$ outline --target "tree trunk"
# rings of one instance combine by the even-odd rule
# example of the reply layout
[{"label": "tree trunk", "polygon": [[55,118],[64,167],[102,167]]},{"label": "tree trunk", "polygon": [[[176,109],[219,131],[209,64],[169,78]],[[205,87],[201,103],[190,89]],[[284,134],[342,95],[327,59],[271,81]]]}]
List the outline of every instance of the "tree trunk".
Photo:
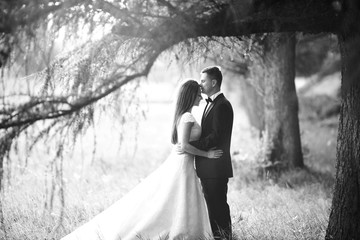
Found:
[{"label": "tree trunk", "polygon": [[[259,91],[253,85],[248,82],[251,81],[256,81],[257,78],[259,81],[263,81],[263,74],[254,73],[253,75],[251,72],[252,79],[248,80],[244,80],[240,82],[241,94],[241,102],[248,116],[251,126],[255,128],[258,132],[260,138],[265,130],[264,109],[264,98]],[[263,71],[260,72],[263,73]]]},{"label": "tree trunk", "polygon": [[[299,125],[298,114],[298,101],[295,86],[295,37],[294,33],[273,33],[268,35],[265,41],[265,56],[264,63],[267,69],[265,76],[265,99],[264,97],[265,107],[265,158],[266,162],[276,166],[280,163],[279,166],[286,169],[304,166],[301,145]],[[276,167],[277,171],[280,168]]]},{"label": "tree trunk", "polygon": [[336,179],[330,216],[326,236],[326,240],[334,239],[338,240],[347,239],[359,239],[360,233],[360,100],[359,96],[360,90],[360,72],[359,68],[360,60],[360,35],[350,38],[339,36],[340,47],[342,58],[342,83],[341,92],[342,98],[341,103],[340,118],[338,132],[337,149]]},{"label": "tree trunk", "polygon": [[2,190],[4,173],[4,161],[7,155],[10,150],[13,140],[17,137],[20,132],[21,131],[17,128],[11,128],[10,130],[4,131],[1,132],[0,141],[0,193]]}]

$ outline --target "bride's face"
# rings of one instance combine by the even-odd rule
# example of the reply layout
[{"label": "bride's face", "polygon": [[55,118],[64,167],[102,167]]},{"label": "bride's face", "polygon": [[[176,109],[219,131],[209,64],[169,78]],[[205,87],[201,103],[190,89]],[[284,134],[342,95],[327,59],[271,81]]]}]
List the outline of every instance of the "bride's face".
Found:
[{"label": "bride's face", "polygon": [[196,98],[194,102],[194,106],[199,106],[200,102],[203,98],[202,97],[200,88],[199,87]]}]

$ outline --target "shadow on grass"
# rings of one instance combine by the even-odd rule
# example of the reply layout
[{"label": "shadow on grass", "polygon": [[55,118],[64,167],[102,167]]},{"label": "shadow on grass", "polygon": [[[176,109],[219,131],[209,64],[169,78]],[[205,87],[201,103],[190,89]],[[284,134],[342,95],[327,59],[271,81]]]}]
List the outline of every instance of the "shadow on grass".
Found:
[{"label": "shadow on grass", "polygon": [[335,183],[335,177],[333,173],[324,171],[315,170],[306,166],[301,169],[295,169],[286,171],[281,173],[278,178],[274,179],[259,177],[257,167],[255,162],[249,161],[237,161],[233,163],[234,167],[234,184],[236,189],[241,189],[245,187],[262,188],[271,185],[276,185],[283,188],[288,188],[295,189],[305,187],[311,185],[320,185],[327,194],[331,195],[334,183]]}]

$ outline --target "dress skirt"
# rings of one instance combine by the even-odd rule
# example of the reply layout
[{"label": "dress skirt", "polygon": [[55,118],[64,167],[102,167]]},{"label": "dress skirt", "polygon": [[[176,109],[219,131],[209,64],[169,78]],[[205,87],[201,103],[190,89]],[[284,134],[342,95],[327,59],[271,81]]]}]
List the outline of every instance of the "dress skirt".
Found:
[{"label": "dress skirt", "polygon": [[211,229],[206,205],[200,183],[194,168],[194,156],[190,154],[177,154],[174,149],[165,161],[152,173],[122,198],[88,222],[76,229],[68,235],[61,239],[66,240],[105,240],[166,239],[212,239]]}]

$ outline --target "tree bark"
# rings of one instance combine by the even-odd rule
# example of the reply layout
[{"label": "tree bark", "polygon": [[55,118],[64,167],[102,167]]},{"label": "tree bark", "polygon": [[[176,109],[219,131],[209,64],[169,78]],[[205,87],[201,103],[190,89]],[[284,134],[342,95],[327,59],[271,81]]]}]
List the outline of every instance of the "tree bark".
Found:
[{"label": "tree bark", "polygon": [[286,169],[304,166],[301,145],[299,125],[298,114],[298,101],[295,86],[295,37],[294,33],[274,33],[268,35],[265,41],[265,56],[264,63],[267,69],[265,76],[265,136],[266,140],[265,153],[265,161],[272,164],[279,163],[281,167]]},{"label": "tree bark", "polygon": [[350,39],[339,36],[342,59],[342,81],[341,94],[342,98],[341,103],[340,117],[338,133],[337,147],[336,179],[330,217],[325,239],[329,240],[334,239],[338,240],[345,239],[359,239],[360,233],[360,139],[360,100],[359,96],[360,90],[360,72],[359,68],[360,60],[360,35]]},{"label": "tree bark", "polygon": [[358,0],[344,0],[342,3],[342,17],[338,34],[341,54],[341,71],[342,75],[341,86],[341,104],[337,143],[336,178],[332,203],[328,226],[325,239],[330,240],[355,239],[359,239],[360,233],[360,129],[360,100],[359,96],[360,90],[360,71],[359,67],[360,61],[360,4]]}]

